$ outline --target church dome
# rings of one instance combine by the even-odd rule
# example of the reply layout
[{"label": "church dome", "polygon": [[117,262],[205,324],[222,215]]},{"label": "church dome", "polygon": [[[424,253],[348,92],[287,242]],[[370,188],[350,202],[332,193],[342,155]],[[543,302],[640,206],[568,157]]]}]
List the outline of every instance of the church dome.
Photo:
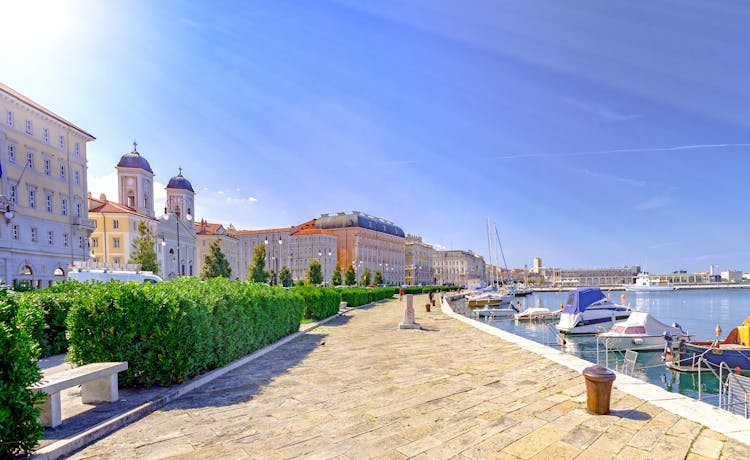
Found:
[{"label": "church dome", "polygon": [[123,155],[117,165],[119,167],[133,168],[137,168],[142,169],[148,172],[154,174],[147,160],[138,153],[136,148],[137,146],[134,142],[134,150],[130,152]]},{"label": "church dome", "polygon": [[186,179],[184,177],[181,172],[181,167],[178,175],[171,178],[166,188],[171,189],[180,189],[187,190],[194,193],[191,183]]}]

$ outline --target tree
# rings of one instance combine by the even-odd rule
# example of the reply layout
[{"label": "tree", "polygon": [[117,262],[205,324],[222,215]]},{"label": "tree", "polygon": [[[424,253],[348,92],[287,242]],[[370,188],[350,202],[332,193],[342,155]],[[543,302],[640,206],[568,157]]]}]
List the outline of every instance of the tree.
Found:
[{"label": "tree", "polygon": [[213,278],[220,277],[231,278],[231,268],[229,263],[221,249],[219,240],[216,240],[210,245],[208,254],[206,254],[201,275],[201,279]]},{"label": "tree", "polygon": [[336,264],[333,270],[331,277],[331,284],[334,286],[338,286],[342,284],[342,276],[341,269],[337,261]]},{"label": "tree", "polygon": [[345,273],[345,285],[350,286],[354,285],[356,282],[356,276],[354,268],[352,265],[349,265]]},{"label": "tree", "polygon": [[283,266],[279,274],[279,278],[283,287],[290,287],[293,285],[293,281],[292,277],[291,272],[286,266]]},{"label": "tree", "polygon": [[362,275],[360,281],[360,285],[362,286],[366,286],[370,284],[370,277],[371,273],[369,269],[369,268],[366,267],[363,274]]},{"label": "tree", "polygon": [[320,262],[315,257],[310,261],[307,272],[306,277],[308,284],[315,286],[321,284],[323,279],[322,271]]},{"label": "tree", "polygon": [[384,284],[383,277],[381,271],[377,270],[375,274],[373,283],[377,285]]},{"label": "tree", "polygon": [[138,224],[138,234],[133,240],[131,245],[132,249],[129,261],[128,263],[141,265],[141,270],[148,271],[158,274],[158,270],[157,257],[155,249],[155,239],[152,230],[142,219]]},{"label": "tree", "polygon": [[268,274],[265,270],[265,258],[266,254],[265,245],[257,245],[253,251],[253,257],[250,268],[249,280],[253,282],[265,283],[268,279]]}]

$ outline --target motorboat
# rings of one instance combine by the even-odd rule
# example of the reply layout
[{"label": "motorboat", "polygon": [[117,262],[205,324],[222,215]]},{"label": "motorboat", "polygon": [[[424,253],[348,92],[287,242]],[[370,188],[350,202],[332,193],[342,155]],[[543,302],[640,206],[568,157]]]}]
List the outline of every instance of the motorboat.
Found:
[{"label": "motorboat", "polygon": [[546,321],[559,320],[562,310],[560,309],[554,311],[544,307],[530,307],[523,311],[515,314],[515,319],[521,321]]},{"label": "motorboat", "polygon": [[648,273],[639,273],[637,276],[634,284],[625,286],[625,291],[638,292],[673,291],[675,287],[661,282],[659,278],[652,279]]},{"label": "motorboat", "polygon": [[632,312],[625,321],[615,323],[609,331],[597,334],[599,340],[608,350],[615,351],[631,350],[638,351],[658,351],[664,349],[665,337],[669,336],[674,340],[687,339],[691,337],[676,323],[670,326],[661,322],[646,312]]},{"label": "motorboat", "polygon": [[606,331],[616,322],[627,319],[632,311],[630,307],[614,303],[603,293],[599,287],[580,287],[570,291],[562,310],[560,320],[557,326],[557,330],[565,334],[593,334]]},{"label": "motorboat", "polygon": [[721,329],[717,324],[717,336],[715,340],[711,341],[685,342],[680,340],[676,359],[670,362],[667,358],[667,365],[678,370],[693,370],[704,365],[718,367],[725,363],[732,371],[738,368],[745,371],[750,370],[750,316],[744,320],[743,324],[732,329],[723,341],[718,339]]},{"label": "motorboat", "polygon": [[473,310],[474,315],[481,318],[503,318],[514,317],[512,316],[518,312],[512,305],[508,308],[492,308],[488,305],[486,305],[482,308]]},{"label": "motorboat", "polygon": [[474,293],[466,296],[468,307],[480,307],[488,305],[499,305],[512,303],[515,297],[513,295],[503,291],[499,291],[494,288],[491,290],[487,290]]}]

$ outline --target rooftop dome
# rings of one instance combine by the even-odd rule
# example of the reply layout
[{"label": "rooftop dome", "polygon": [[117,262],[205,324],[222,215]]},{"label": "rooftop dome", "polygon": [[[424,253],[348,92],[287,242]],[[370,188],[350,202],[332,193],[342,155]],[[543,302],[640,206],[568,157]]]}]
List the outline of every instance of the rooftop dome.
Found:
[{"label": "rooftop dome", "polygon": [[171,178],[166,188],[173,189],[180,189],[187,190],[194,193],[191,183],[181,174],[182,170],[180,167],[180,171],[178,175]]},{"label": "rooftop dome", "polygon": [[148,161],[137,152],[137,145],[134,141],[134,150],[130,152],[123,155],[117,165],[119,167],[135,168],[139,168],[144,170],[153,174],[153,172]]},{"label": "rooftop dome", "polygon": [[329,229],[351,227],[358,227],[372,230],[400,237],[405,237],[403,230],[391,222],[372,216],[354,211],[349,214],[341,212],[336,215],[323,215],[315,221],[315,227],[319,229]]}]

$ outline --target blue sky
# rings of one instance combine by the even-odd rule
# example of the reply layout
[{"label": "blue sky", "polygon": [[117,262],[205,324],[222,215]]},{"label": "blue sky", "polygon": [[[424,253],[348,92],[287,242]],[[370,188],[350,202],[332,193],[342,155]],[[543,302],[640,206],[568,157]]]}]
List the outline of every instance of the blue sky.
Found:
[{"label": "blue sky", "polygon": [[569,2],[527,1],[334,1],[330,2],[40,1],[25,0],[4,5],[6,46],[0,64],[1,81],[93,133],[98,139],[88,147],[91,192],[115,197],[114,166],[135,139],[163,185],[181,167],[196,190],[196,217],[249,229],[290,226],[328,212],[359,210],[394,221],[406,231],[437,245],[486,253],[485,221],[488,217],[498,225],[508,264],[522,267],[538,255],[547,266],[568,267],[639,265],[652,272],[707,270],[709,264],[750,271],[750,217],[747,212],[747,180],[750,163],[750,70],[748,56],[750,5],[740,1]]}]

